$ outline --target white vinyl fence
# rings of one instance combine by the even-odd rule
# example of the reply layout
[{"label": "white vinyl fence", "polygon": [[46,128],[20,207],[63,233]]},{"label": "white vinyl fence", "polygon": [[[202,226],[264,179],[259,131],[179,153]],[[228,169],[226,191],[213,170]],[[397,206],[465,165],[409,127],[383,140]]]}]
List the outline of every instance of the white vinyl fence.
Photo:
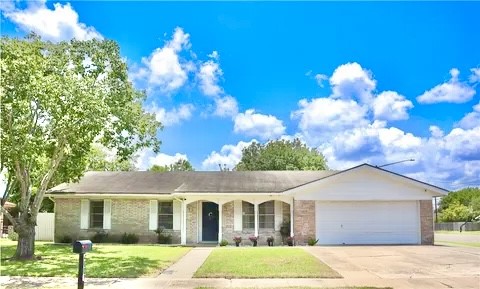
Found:
[{"label": "white vinyl fence", "polygon": [[39,213],[37,217],[37,225],[35,228],[35,240],[42,241],[53,241],[54,237],[54,213]]}]

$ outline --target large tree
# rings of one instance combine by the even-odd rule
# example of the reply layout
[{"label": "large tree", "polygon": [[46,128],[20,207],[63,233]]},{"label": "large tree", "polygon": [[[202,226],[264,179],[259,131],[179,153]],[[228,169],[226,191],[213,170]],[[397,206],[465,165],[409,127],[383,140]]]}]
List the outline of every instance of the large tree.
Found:
[{"label": "large tree", "polygon": [[162,126],[155,119],[153,115],[145,113],[142,106],[145,96],[143,92],[136,90],[128,79],[126,62],[121,58],[118,45],[114,41],[104,40],[72,41],[56,43],[46,42],[33,34],[24,39],[1,38],[0,48],[1,54],[0,66],[1,80],[0,92],[1,100],[1,171],[5,173],[8,180],[6,195],[18,195],[19,217],[13,218],[2,206],[1,210],[12,223],[19,237],[15,258],[26,259],[34,257],[34,239],[36,219],[46,190],[55,183],[78,180],[86,170],[89,154],[93,143],[100,143],[108,149],[115,149],[119,157],[127,159],[140,148],[151,147],[158,152],[160,143],[156,137],[157,130]]},{"label": "large tree", "polygon": [[162,166],[160,165],[154,165],[148,170],[151,171],[158,172],[179,171],[194,171],[193,167],[189,161],[184,159],[179,159],[174,163],[167,166],[167,165]]},{"label": "large tree", "polygon": [[287,140],[276,140],[268,142],[265,144],[254,142],[242,150],[242,157],[235,169],[241,171],[252,171],[257,170],[261,171],[270,170],[324,170],[328,169],[324,156],[316,149],[308,147],[298,139],[294,139],[293,141]]},{"label": "large tree", "polygon": [[439,206],[440,220],[444,222],[451,222],[470,221],[479,216],[480,216],[480,188],[471,187],[452,192],[442,198]]}]

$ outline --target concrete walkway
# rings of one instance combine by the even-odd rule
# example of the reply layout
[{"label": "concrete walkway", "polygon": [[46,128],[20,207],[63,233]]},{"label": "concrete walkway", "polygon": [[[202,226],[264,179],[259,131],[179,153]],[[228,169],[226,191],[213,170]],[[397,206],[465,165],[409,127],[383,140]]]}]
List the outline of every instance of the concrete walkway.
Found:
[{"label": "concrete walkway", "polygon": [[184,256],[178,261],[161,273],[158,278],[162,280],[169,279],[187,279],[192,278],[194,274],[198,269],[205,261],[212,251],[214,249],[211,247],[198,247],[191,250]]}]

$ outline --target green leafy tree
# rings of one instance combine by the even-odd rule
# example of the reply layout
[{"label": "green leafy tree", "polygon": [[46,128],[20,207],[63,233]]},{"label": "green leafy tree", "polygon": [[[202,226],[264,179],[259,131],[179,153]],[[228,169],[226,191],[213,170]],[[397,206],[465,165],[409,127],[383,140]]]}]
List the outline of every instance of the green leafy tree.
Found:
[{"label": "green leafy tree", "polygon": [[159,172],[178,171],[194,171],[193,167],[189,161],[184,159],[179,159],[179,160],[172,164],[163,166],[158,165],[154,165],[148,170],[151,171]]},{"label": "green leafy tree", "polygon": [[0,49],[1,53],[0,66],[1,83],[0,87],[1,105],[1,171],[6,173],[7,183],[6,196],[18,195],[17,205],[20,213],[16,219],[1,207],[2,212],[12,223],[19,237],[15,258],[20,259],[34,258],[34,240],[36,219],[46,190],[53,185],[63,182],[78,180],[86,170],[89,154],[93,143],[97,142],[109,149],[116,149],[118,156],[122,159],[127,159],[141,148],[150,147],[158,152],[160,143],[156,137],[156,133],[161,126],[155,119],[153,115],[145,113],[142,107],[145,96],[143,92],[136,90],[128,80],[127,67],[120,55],[119,47],[115,42],[108,40],[71,41],[57,43],[45,42],[33,34],[24,39],[1,38]]},{"label": "green leafy tree", "polygon": [[242,150],[242,157],[235,169],[239,171],[252,171],[257,170],[261,171],[268,170],[324,170],[328,169],[324,156],[316,149],[308,147],[298,139],[294,139],[293,141],[285,140],[279,140],[271,141],[265,144],[254,142]]},{"label": "green leafy tree", "polygon": [[88,158],[86,169],[88,171],[132,171],[136,170],[136,168],[132,157],[128,158],[122,158],[118,156],[108,156],[105,150],[99,145],[93,145],[89,153]]},{"label": "green leafy tree", "polygon": [[470,221],[476,217],[480,216],[480,188],[471,187],[452,192],[442,198],[439,205],[440,220],[445,222],[466,221]]}]

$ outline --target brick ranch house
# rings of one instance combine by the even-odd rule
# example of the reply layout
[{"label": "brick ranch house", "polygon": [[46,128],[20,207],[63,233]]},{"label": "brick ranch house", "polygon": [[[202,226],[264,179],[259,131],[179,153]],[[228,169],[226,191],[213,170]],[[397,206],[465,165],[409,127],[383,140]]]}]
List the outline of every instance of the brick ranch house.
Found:
[{"label": "brick ranch house", "polygon": [[51,189],[47,195],[55,201],[55,241],[67,236],[74,238],[90,238],[101,229],[111,236],[119,236],[125,233],[135,233],[142,242],[155,242],[157,236],[154,230],[161,226],[172,235],[174,244],[216,243],[224,239],[232,243],[233,236],[240,236],[248,242],[248,237],[254,235],[259,237],[259,244],[265,244],[267,236],[274,236],[276,245],[281,243],[280,227],[286,222],[290,224],[291,234],[297,244],[305,244],[309,237],[319,239],[319,244],[421,244],[430,245],[434,243],[432,197],[446,195],[448,191],[432,185],[367,164],[341,171],[320,171],[190,172],[88,172],[76,183],[62,184]]}]

